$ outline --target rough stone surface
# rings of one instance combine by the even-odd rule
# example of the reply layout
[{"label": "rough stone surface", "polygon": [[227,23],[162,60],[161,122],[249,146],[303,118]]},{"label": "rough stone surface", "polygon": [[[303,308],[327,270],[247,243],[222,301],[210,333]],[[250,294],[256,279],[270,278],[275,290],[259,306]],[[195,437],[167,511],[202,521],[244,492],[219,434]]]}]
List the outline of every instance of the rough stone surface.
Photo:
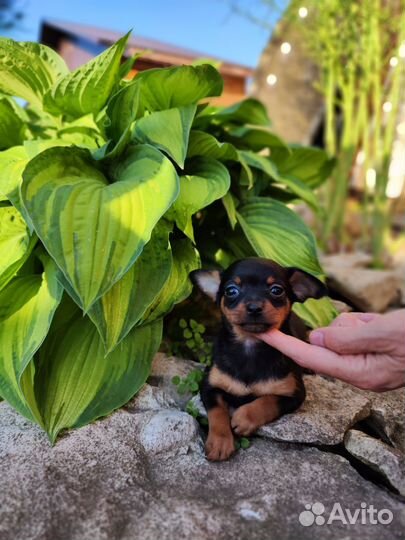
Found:
[{"label": "rough stone surface", "polygon": [[[324,538],[401,539],[405,523],[405,505],[390,494],[359,476],[344,458],[307,447],[256,439],[248,450],[240,452],[228,462],[214,464],[206,461],[196,437],[196,430],[189,428],[194,420],[177,410],[169,411],[169,429],[185,432],[166,447],[153,436],[145,435],[154,421],[161,427],[166,421],[159,411],[141,412],[118,411],[107,418],[64,435],[52,449],[43,433],[2,403],[0,409],[0,539],[6,540],[118,540],[229,539],[253,540],[294,538],[311,539],[318,533]],[[307,503],[322,502],[326,519],[333,505],[338,502],[345,508],[356,510],[364,500],[379,509],[388,508],[393,514],[393,522],[387,525],[357,524],[351,525],[335,522],[318,530],[318,526],[303,527],[298,518]],[[167,438],[161,430],[161,438]]]},{"label": "rough stone surface", "polygon": [[[328,380],[320,376],[306,375],[304,379],[307,392],[307,396],[302,406],[295,412],[283,416],[279,419],[261,428],[257,434],[276,440],[287,442],[295,442],[320,445],[334,445],[343,442],[345,432],[357,422],[367,417],[370,411],[370,399],[356,391],[350,386],[339,381]],[[202,415],[207,416],[200,399],[196,396],[193,400]]]},{"label": "rough stone surface", "polygon": [[347,299],[352,301],[356,308],[371,311],[383,312],[391,305],[405,305],[405,257],[398,256],[392,259],[390,269],[380,270],[371,269],[372,259],[371,255],[363,252],[354,252],[352,253],[341,253],[333,255],[325,255],[321,256],[321,262],[329,279],[329,286]]},{"label": "rough stone surface", "polygon": [[187,376],[192,371],[196,369],[203,369],[202,365],[192,361],[174,357],[169,357],[162,353],[158,353],[155,357],[152,364],[151,375],[148,380],[148,382],[151,386],[163,388],[165,393],[166,399],[172,399],[175,404],[180,408],[184,408],[191,396],[190,394],[187,394],[180,396],[177,391],[177,387],[171,382],[173,377],[177,375],[182,378]]},{"label": "rough stone surface", "polygon": [[326,269],[326,271],[330,268],[334,268],[338,267],[343,268],[366,268],[370,266],[372,262],[372,257],[370,254],[363,252],[355,252],[351,253],[341,253],[330,255],[322,255],[320,258],[322,266]]},{"label": "rough stone surface", "polygon": [[[196,366],[185,361],[157,355],[149,382],[127,407],[86,427],[68,432],[52,448],[42,430],[17,414],[5,403],[0,403],[0,540],[202,540],[214,538],[220,540],[279,540],[301,538],[387,540],[404,538],[405,504],[394,495],[360,476],[343,457],[305,445],[287,443],[255,437],[249,450],[239,451],[229,462],[211,463],[204,458],[203,435],[195,420],[181,410],[170,379],[175,375],[183,376]],[[350,524],[338,521],[320,526],[302,526],[298,518],[306,506],[320,501],[325,507],[323,515],[327,519],[335,503],[354,512],[364,501],[378,509],[388,509],[394,514],[391,524]],[[340,395],[341,409],[351,408],[353,416],[365,414],[370,398],[357,394],[350,396],[347,389],[313,376],[312,399],[321,394],[337,407],[336,395]],[[323,409],[318,415],[318,422],[330,423],[341,422],[338,410],[332,415]],[[323,436],[335,437],[336,431],[324,428]],[[310,428],[296,412],[306,433]]]},{"label": "rough stone surface", "polygon": [[355,429],[350,429],[345,436],[344,443],[347,450],[354,456],[384,476],[385,478],[400,494],[405,495],[405,455],[400,451],[391,447],[383,442]]},{"label": "rough stone surface", "polygon": [[371,392],[367,394],[371,400],[370,417],[368,421],[382,436],[387,438],[395,447],[401,449],[405,454],[405,389],[401,389],[377,394]]},{"label": "rough stone surface", "polygon": [[398,304],[400,300],[401,282],[400,278],[395,270],[380,270],[355,268],[335,266],[325,268],[328,278],[330,287],[340,294],[358,309],[374,312],[385,312],[390,305]]}]

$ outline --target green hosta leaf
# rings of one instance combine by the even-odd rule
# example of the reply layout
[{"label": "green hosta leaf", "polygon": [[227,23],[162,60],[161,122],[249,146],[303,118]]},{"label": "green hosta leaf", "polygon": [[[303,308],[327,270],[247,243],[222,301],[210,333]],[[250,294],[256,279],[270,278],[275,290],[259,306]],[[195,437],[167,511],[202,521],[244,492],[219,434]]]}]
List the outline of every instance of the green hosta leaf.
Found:
[{"label": "green hosta leaf", "polygon": [[81,67],[59,79],[55,85],[45,94],[44,103],[45,109],[54,114],[66,114],[77,117],[90,113],[96,113],[101,110],[106,103],[113,89],[118,82],[121,57],[124,53],[129,35],[128,33],[104,52]]},{"label": "green hosta leaf", "polygon": [[154,112],[140,119],[136,122],[133,136],[138,142],[150,143],[166,153],[183,169],[187,151],[190,131],[196,110],[196,105],[188,105],[190,106],[179,107],[162,111]]},{"label": "green hosta leaf", "polygon": [[0,150],[12,147],[22,143],[26,134],[26,125],[28,118],[23,109],[16,104],[12,98],[4,97],[0,97]]},{"label": "green hosta leaf", "polygon": [[273,152],[276,150],[282,150],[284,154],[289,154],[289,148],[285,142],[267,128],[263,127],[249,126],[241,126],[228,131],[226,135],[227,139],[231,142],[238,148],[251,150],[257,152],[264,149],[270,149],[273,158]]},{"label": "green hosta leaf", "polygon": [[138,53],[136,53],[123,62],[120,67],[119,74],[119,79],[126,79],[128,75],[129,75],[135,64],[138,59],[142,56],[142,52]]},{"label": "green hosta leaf", "polygon": [[222,201],[228,217],[232,229],[234,229],[237,223],[236,210],[236,206],[234,198],[231,192],[229,191],[222,197]]},{"label": "green hosta leaf", "polygon": [[110,138],[108,142],[96,152],[92,155],[97,159],[101,160],[105,163],[112,162],[121,156],[126,149],[131,139],[132,127],[134,120],[142,114],[142,110],[139,105],[140,86],[138,82],[133,82],[126,85],[109,100],[104,121],[105,125],[106,136]]},{"label": "green hosta leaf", "polygon": [[219,108],[212,116],[213,123],[246,124],[251,124],[256,125],[269,126],[271,123],[264,105],[259,101],[253,98],[248,98],[244,100],[225,108]]},{"label": "green hosta leaf", "polygon": [[35,410],[27,401],[27,394],[23,391],[21,378],[31,359],[46,337],[56,308],[60,301],[63,290],[57,280],[57,266],[48,258],[45,264],[45,270],[43,274],[16,278],[5,287],[0,293],[0,392],[3,397],[24,416],[31,419],[35,418],[40,422]]},{"label": "green hosta leaf", "polygon": [[54,442],[58,434],[62,429],[82,426],[101,416],[106,415],[127,402],[143,385],[149,374],[152,359],[161,342],[162,326],[161,321],[133,329],[114,351],[106,356],[103,343],[95,327],[90,320],[80,315],[64,327],[51,332],[40,351],[39,358],[36,362],[35,385],[35,393],[45,428],[51,441]]},{"label": "green hosta leaf", "polygon": [[295,303],[293,306],[293,311],[302,319],[306,322],[306,324],[312,328],[316,328],[328,326],[338,314],[329,297],[326,297],[316,300],[312,298],[307,299],[304,303]]},{"label": "green hosta leaf", "polygon": [[322,270],[318,262],[315,238],[310,230],[297,214],[281,203],[272,199],[260,197],[250,199],[246,204],[238,208],[238,220],[248,240],[259,256],[274,260],[283,266],[300,268],[316,276],[322,276]]},{"label": "green hosta leaf", "polygon": [[226,194],[230,186],[230,177],[227,169],[218,161],[208,158],[201,157],[194,160],[189,168],[190,174],[186,175],[180,177],[180,193],[172,208],[176,221],[177,226],[191,239],[194,240],[193,228],[191,218],[194,213],[204,208],[213,202]]},{"label": "green hosta leaf", "polygon": [[128,131],[128,138],[129,136],[129,130],[133,121],[139,116],[139,107],[140,85],[135,82],[127,84],[110,99],[106,113],[109,120],[110,124],[106,129],[107,136],[113,140],[116,144]]},{"label": "green hosta leaf", "polygon": [[249,151],[238,151],[243,157],[248,165],[258,169],[265,173],[269,178],[287,187],[289,191],[304,201],[314,209],[317,210],[319,206],[316,196],[308,186],[294,177],[280,174],[275,164],[267,158]]},{"label": "green hosta leaf", "polygon": [[37,233],[48,251],[57,263],[85,311],[124,275],[135,261],[150,238],[153,228],[178,195],[178,178],[172,163],[157,150],[147,145],[131,148],[113,171],[115,183],[110,184],[87,150],[72,148],[54,148],[41,153],[27,165],[21,190],[24,203]]},{"label": "green hosta leaf", "polygon": [[322,184],[330,175],[335,165],[335,160],[328,157],[327,153],[322,149],[310,147],[290,146],[290,154],[283,151],[277,151],[272,154],[272,160],[277,164],[280,174],[284,175],[291,175],[305,183],[311,188],[315,188]]},{"label": "green hosta leaf", "polygon": [[138,259],[121,279],[100,299],[95,303],[89,311],[89,316],[97,327],[107,351],[111,352],[139,320],[158,295],[165,283],[170,273],[172,262],[170,246],[168,238],[172,225],[161,220],[155,228],[152,234],[151,240],[147,243]]},{"label": "green hosta leaf", "polygon": [[238,152],[232,144],[228,143],[220,143],[212,134],[197,130],[191,130],[190,135],[187,156],[188,158],[202,156],[212,158],[221,161],[239,161]]},{"label": "green hosta leaf", "polygon": [[19,193],[19,189],[22,179],[22,173],[29,160],[26,150],[23,146],[16,146],[0,153],[0,193],[6,197],[17,209],[21,210],[21,205]]},{"label": "green hosta leaf", "polygon": [[202,99],[208,97],[221,95],[223,88],[223,81],[221,76],[217,70],[209,64],[198,66],[186,66],[151,69],[143,71],[137,74],[134,80],[142,82],[141,93],[141,102],[144,107],[151,112],[157,111],[195,104]]},{"label": "green hosta leaf", "polygon": [[65,122],[62,128],[58,130],[57,137],[62,140],[74,145],[91,149],[97,148],[104,144],[105,140],[101,134],[99,129],[94,120],[93,115],[90,114],[79,118],[69,123]]},{"label": "green hosta leaf", "polygon": [[172,240],[172,265],[170,275],[163,288],[152,304],[145,313],[142,318],[142,322],[150,322],[162,317],[172,309],[174,305],[180,302],[189,296],[191,292],[192,286],[189,276],[190,272],[200,267],[200,260],[198,252],[195,250],[190,240],[186,239]]},{"label": "green hosta leaf", "polygon": [[0,207],[0,290],[6,286],[26,260],[30,254],[37,240],[36,236],[30,237],[29,231],[20,213],[13,207]]},{"label": "green hosta leaf", "polygon": [[19,43],[10,39],[0,38],[0,91],[13,96],[17,96],[26,100],[32,104],[41,107],[43,96],[54,83],[62,76],[69,72],[64,61],[58,54],[48,47],[44,45],[36,43],[24,42]]}]

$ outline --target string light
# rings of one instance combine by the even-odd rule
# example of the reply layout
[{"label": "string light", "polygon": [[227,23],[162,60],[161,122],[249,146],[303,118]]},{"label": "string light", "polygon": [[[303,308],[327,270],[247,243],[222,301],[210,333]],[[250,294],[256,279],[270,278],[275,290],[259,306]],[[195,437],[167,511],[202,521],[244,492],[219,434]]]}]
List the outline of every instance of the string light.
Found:
[{"label": "string light", "polygon": [[398,53],[401,58],[405,58],[405,42],[403,42],[399,48],[399,49]]},{"label": "string light", "polygon": [[405,136],[405,122],[401,122],[397,127],[397,131],[400,136]]},{"label": "string light", "polygon": [[303,6],[299,8],[298,13],[299,17],[302,18],[306,18],[308,14],[308,9],[305,7]]},{"label": "string light", "polygon": [[394,57],[391,57],[389,63],[391,67],[396,67],[398,64],[398,58],[396,56],[392,56]]},{"label": "string light", "polygon": [[385,101],[387,102],[384,102],[382,107],[384,112],[388,113],[392,111],[392,107],[393,107],[391,102],[389,101]]},{"label": "string light", "polygon": [[366,172],[366,183],[367,187],[371,190],[373,190],[376,184],[376,170],[372,168],[368,168]]},{"label": "string light", "polygon": [[292,48],[290,43],[288,42],[283,42],[280,47],[281,53],[286,55],[290,53]]},{"label": "string light", "polygon": [[274,74],[272,73],[267,76],[266,81],[269,86],[274,86],[277,82],[277,76]]}]

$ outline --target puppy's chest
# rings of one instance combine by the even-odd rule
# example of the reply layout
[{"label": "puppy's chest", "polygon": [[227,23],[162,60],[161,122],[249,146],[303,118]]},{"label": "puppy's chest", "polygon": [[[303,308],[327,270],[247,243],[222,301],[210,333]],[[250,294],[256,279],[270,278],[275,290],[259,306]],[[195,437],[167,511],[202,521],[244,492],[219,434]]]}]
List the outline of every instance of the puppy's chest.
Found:
[{"label": "puppy's chest", "polygon": [[236,396],[245,396],[252,395],[257,396],[270,395],[293,395],[297,386],[297,381],[294,373],[290,370],[288,366],[277,358],[272,359],[271,357],[256,356],[240,352],[235,354],[233,358],[229,353],[216,358],[213,366],[210,370],[208,377],[210,385]]}]

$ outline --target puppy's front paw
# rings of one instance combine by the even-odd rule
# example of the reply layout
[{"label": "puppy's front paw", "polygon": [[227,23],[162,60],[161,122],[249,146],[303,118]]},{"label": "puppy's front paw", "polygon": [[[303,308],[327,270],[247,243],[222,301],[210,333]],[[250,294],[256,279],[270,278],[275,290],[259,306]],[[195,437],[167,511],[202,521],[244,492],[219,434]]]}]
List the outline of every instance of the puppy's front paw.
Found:
[{"label": "puppy's front paw", "polygon": [[249,410],[248,406],[245,405],[238,408],[233,414],[231,420],[231,425],[233,430],[237,435],[242,436],[248,436],[253,434],[261,426],[252,416]]},{"label": "puppy's front paw", "polygon": [[235,448],[234,439],[231,433],[228,435],[214,435],[212,434],[208,436],[205,446],[205,450],[206,454],[208,460],[215,461],[221,461],[226,460],[235,452]]}]

